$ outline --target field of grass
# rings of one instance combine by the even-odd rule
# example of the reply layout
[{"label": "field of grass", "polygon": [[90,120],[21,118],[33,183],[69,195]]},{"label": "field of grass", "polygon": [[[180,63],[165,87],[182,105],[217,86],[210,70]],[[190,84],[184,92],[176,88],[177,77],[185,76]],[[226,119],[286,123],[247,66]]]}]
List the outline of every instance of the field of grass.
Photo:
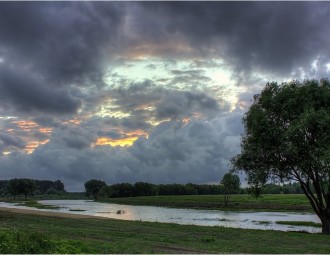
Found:
[{"label": "field of grass", "polygon": [[[283,253],[325,253],[330,254],[330,246],[329,237],[318,234],[255,230],[236,229],[220,227],[187,226],[183,225],[114,220],[110,219],[74,219],[51,216],[40,216],[0,211],[0,253],[36,253],[165,253]],[[32,250],[27,247],[31,244],[39,249]]]},{"label": "field of grass", "polygon": [[112,203],[135,205],[143,205],[160,206],[180,208],[208,209],[225,210],[246,210],[279,211],[288,211],[311,212],[313,211],[306,197],[301,194],[267,194],[257,199],[249,195],[232,195],[229,201],[229,205],[225,208],[223,195],[199,195],[177,196],[154,196],[136,197],[114,198],[105,199],[101,201]]}]

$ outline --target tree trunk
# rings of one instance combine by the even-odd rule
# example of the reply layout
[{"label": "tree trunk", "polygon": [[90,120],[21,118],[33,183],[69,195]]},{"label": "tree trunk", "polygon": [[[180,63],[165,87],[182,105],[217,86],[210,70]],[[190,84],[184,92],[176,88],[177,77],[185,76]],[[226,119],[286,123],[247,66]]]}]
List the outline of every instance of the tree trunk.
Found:
[{"label": "tree trunk", "polygon": [[330,235],[330,219],[324,218],[326,219],[322,219],[321,221],[322,223],[322,234],[329,235]]},{"label": "tree trunk", "polygon": [[226,204],[224,204],[226,208],[228,205],[228,195],[224,195],[224,202]]}]

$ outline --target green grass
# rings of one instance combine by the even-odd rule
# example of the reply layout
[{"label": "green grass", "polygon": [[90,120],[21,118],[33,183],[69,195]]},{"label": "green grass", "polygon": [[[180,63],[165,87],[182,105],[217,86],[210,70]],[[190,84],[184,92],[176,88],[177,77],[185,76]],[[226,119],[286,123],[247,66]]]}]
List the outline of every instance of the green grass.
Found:
[{"label": "green grass", "polygon": [[15,229],[1,228],[0,231],[0,254],[8,254],[6,253],[14,254],[38,254],[61,253],[81,253],[84,246],[83,242],[77,241],[71,241],[55,238],[51,238],[40,233],[32,233],[28,231],[24,231]]},{"label": "green grass", "polygon": [[304,221],[276,221],[277,224],[289,225],[298,226],[306,226],[317,227],[321,228],[323,224],[319,223]]},{"label": "green grass", "polygon": [[38,201],[34,200],[29,200],[25,201],[21,201],[16,204],[19,206],[24,206],[36,208],[41,209],[57,209],[61,208],[59,206],[47,205],[40,204]]},{"label": "green grass", "polygon": [[[45,237],[45,246],[50,246],[48,250],[41,250],[41,253],[95,253],[99,254],[108,253],[187,253],[292,253],[298,254],[307,253],[330,253],[330,247],[329,236],[317,234],[238,229],[219,227],[190,226],[171,224],[167,224],[133,221],[126,221],[107,219],[74,219],[51,216],[38,216],[0,211],[0,235],[8,235],[14,230],[22,235],[27,235],[25,244],[29,244],[29,233],[34,233],[39,236]],[[20,245],[13,233],[10,237],[5,237],[6,242],[13,246]],[[17,253],[39,253],[23,250],[17,249]],[[31,243],[43,243],[42,239],[36,242],[32,239]],[[2,249],[0,253],[8,253],[8,250]],[[64,251],[57,251],[63,246]],[[16,250],[9,250],[10,254]]]},{"label": "green grass", "polygon": [[139,205],[162,206],[168,207],[183,208],[205,209],[226,210],[234,210],[277,211],[286,211],[309,212],[313,211],[307,199],[303,194],[267,194],[257,199],[249,195],[232,195],[230,198],[229,205],[225,208],[223,195],[198,195],[176,196],[153,196],[137,197],[115,198],[103,199],[102,202],[107,202],[120,204]]},{"label": "green grass", "polygon": [[268,225],[272,222],[268,221],[251,221],[261,225]]}]

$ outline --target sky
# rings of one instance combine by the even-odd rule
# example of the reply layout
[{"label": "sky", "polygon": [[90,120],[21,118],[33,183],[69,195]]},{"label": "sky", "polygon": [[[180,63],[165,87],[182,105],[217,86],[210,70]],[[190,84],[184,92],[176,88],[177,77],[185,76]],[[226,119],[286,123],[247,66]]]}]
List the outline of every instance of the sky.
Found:
[{"label": "sky", "polygon": [[109,184],[122,182],[181,183],[218,183],[230,167],[228,160],[240,152],[240,138],[244,131],[242,120],[252,101],[254,94],[260,93],[267,82],[275,81],[279,83],[297,80],[329,78],[330,69],[330,2],[85,2],[0,2],[0,179],[25,178],[61,180],[68,191],[82,191],[84,183],[91,179],[100,179]]}]

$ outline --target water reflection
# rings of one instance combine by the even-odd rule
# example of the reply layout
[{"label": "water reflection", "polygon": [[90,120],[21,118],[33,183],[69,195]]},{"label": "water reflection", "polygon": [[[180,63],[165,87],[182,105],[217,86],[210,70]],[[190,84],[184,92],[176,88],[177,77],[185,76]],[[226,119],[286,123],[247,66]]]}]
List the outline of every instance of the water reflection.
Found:
[{"label": "water reflection", "polygon": [[[81,200],[44,200],[39,203],[48,205],[60,206],[60,209],[54,210],[47,209],[46,211],[57,211],[77,214],[98,216],[102,217],[125,220],[134,220],[156,222],[210,226],[220,226],[237,228],[270,230],[291,231],[321,232],[320,228],[304,226],[292,226],[276,224],[276,221],[306,221],[320,223],[318,217],[314,214],[301,214],[295,213],[273,212],[230,212],[205,210],[183,209],[166,208],[149,206],[136,206],[112,204]],[[0,206],[18,208],[12,204],[4,203],[0,203]],[[126,213],[117,213],[120,210]]]}]

